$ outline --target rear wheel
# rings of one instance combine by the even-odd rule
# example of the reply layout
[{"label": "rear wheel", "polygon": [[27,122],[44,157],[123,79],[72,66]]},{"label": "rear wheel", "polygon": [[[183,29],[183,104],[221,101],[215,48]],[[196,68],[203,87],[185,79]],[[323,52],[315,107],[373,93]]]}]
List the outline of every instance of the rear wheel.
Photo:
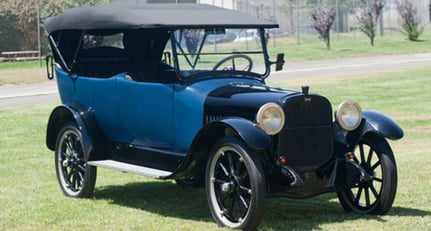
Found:
[{"label": "rear wheel", "polygon": [[91,197],[95,187],[97,169],[93,166],[88,165],[84,155],[81,132],[77,127],[75,123],[68,123],[63,127],[58,136],[56,145],[55,156],[55,162],[57,178],[61,188],[64,194],[70,197],[85,198]]},{"label": "rear wheel", "polygon": [[206,193],[212,215],[219,226],[245,230],[254,230],[260,222],[263,213],[264,201],[266,196],[265,187],[265,180],[262,166],[260,161],[254,153],[249,151],[247,147],[237,138],[228,137],[220,140],[214,147],[209,160],[207,164],[205,182]]},{"label": "rear wheel", "polygon": [[386,140],[379,136],[374,135],[372,136],[367,136],[362,138],[358,144],[355,153],[360,156],[354,160],[363,167],[366,172],[371,176],[371,179],[358,183],[352,187],[344,190],[338,193],[338,197],[341,204],[346,211],[353,211],[359,213],[381,215],[386,214],[392,206],[395,196],[397,188],[397,172],[395,160],[391,149]]}]

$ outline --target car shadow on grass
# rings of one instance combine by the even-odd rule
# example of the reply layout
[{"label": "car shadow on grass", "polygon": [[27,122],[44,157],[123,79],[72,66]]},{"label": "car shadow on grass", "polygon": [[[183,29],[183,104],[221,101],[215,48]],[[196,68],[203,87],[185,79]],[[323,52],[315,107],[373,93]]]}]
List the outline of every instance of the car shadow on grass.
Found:
[{"label": "car shadow on grass", "polygon": [[211,221],[212,219],[207,203],[204,189],[200,188],[182,187],[177,185],[171,181],[155,181],[151,182],[140,182],[130,183],[123,185],[117,185],[97,187],[93,195],[95,199],[108,200],[112,203],[128,207],[139,209],[153,213],[156,213],[164,216],[203,221]]},{"label": "car shadow on grass", "polygon": [[[131,183],[123,185],[117,185],[98,187],[94,193],[94,198],[101,200],[108,200],[112,203],[128,207],[139,209],[164,216],[173,217],[187,220],[191,220],[207,222],[212,222],[213,220],[209,211],[204,188],[181,187],[170,181],[162,181],[158,182],[143,182]],[[385,222],[385,216],[380,216],[364,215],[353,213],[346,213],[338,202],[335,193],[330,193],[307,199],[292,199],[276,197],[271,197],[266,200],[264,215],[258,230],[309,230],[320,229],[320,225],[359,219],[374,220],[380,222]],[[387,216],[404,216],[421,217],[431,215],[431,212],[412,208],[406,208],[394,206]]]},{"label": "car shadow on grass", "polygon": [[363,214],[359,214],[354,212],[345,212],[338,200],[338,198],[334,192],[307,199],[270,198],[266,201],[265,214],[260,227],[263,230],[317,230],[321,229],[321,225],[335,223],[340,223],[348,221],[352,221],[360,219],[381,222],[386,222],[388,217],[408,217],[422,217],[431,215],[431,212],[413,208],[405,208],[394,205],[387,215],[381,216]]}]

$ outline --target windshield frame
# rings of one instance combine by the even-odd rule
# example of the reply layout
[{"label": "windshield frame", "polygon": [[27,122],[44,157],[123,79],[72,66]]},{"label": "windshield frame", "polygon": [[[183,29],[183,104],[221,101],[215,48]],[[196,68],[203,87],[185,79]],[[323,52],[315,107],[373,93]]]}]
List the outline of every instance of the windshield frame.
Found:
[{"label": "windshield frame", "polygon": [[[180,79],[184,82],[188,82],[203,78],[232,77],[246,77],[256,79],[261,81],[265,79],[269,76],[271,62],[270,62],[266,44],[265,29],[269,29],[264,27],[252,28],[246,28],[249,29],[256,29],[257,31],[256,35],[259,37],[260,48],[259,52],[253,51],[249,52],[245,51],[235,52],[218,52],[212,55],[232,55],[239,54],[239,55],[256,54],[262,54],[264,63],[262,64],[265,68],[264,72],[260,73],[251,71],[237,70],[209,70],[195,73],[187,76],[183,74],[184,70],[182,70],[179,61],[179,57],[183,56],[186,61],[191,68],[195,68],[202,54],[202,50],[207,40],[206,40],[209,34],[207,31],[225,30],[218,28],[209,28],[203,27],[201,28],[189,28],[192,29],[201,29],[206,30],[197,48],[195,60],[192,60],[185,55],[191,54],[186,52],[180,44],[181,38],[179,42],[175,33],[180,33],[184,28],[176,30],[172,30],[169,32],[170,36],[170,45],[171,45],[174,69]],[[213,53],[203,53],[206,55],[211,55]],[[231,29],[245,29],[243,28],[228,28]]]}]

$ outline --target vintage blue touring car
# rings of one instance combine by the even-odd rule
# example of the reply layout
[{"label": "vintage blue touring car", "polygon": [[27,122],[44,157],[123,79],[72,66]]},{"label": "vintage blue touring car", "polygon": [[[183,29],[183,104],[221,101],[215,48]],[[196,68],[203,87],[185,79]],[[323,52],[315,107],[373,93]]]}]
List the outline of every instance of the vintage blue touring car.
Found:
[{"label": "vintage blue touring car", "polygon": [[252,230],[260,224],[266,196],[282,196],[294,198],[305,198],[328,192],[336,192],[344,210],[370,214],[386,214],[391,208],[397,190],[397,172],[394,156],[386,139],[401,139],[403,130],[392,120],[379,112],[364,110],[353,100],[343,101],[334,113],[330,103],[324,96],[310,93],[306,85],[299,91],[270,87],[264,83],[273,63],[279,71],[284,63],[283,53],[278,55],[275,61],[271,61],[266,47],[267,31],[279,26],[235,11],[199,4],[166,4],[130,5],[114,4],[76,8],[47,19],[45,25],[54,57],[47,60],[48,77],[52,79],[55,73],[62,104],[53,109],[48,122],[46,141],[47,147],[55,152],[55,165],[59,184],[65,195],[72,197],[91,197],[95,186],[97,166],[164,179],[172,179],[184,186],[204,185],[211,213],[218,225],[235,229]]}]

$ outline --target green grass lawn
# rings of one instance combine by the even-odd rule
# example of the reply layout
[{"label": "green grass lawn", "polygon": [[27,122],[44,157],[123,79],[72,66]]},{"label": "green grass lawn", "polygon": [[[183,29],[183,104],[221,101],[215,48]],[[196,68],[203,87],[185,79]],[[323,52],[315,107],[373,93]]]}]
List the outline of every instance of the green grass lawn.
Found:
[{"label": "green grass lawn", "polygon": [[294,61],[328,59],[361,56],[397,54],[405,53],[426,52],[431,51],[431,32],[426,31],[421,37],[422,40],[418,42],[413,42],[409,41],[403,36],[396,32],[391,33],[387,32],[385,36],[376,36],[375,45],[371,47],[368,37],[367,37],[361,33],[351,34],[341,34],[338,36],[332,34],[331,50],[328,50],[323,42],[318,40],[316,36],[311,36],[309,35],[301,37],[301,41],[298,45],[297,37],[292,36],[269,41],[268,46],[270,53],[274,56],[278,53],[285,53],[286,62]]},{"label": "green grass lawn", "polygon": [[[48,117],[54,105],[44,105],[18,108],[0,109],[0,217],[0,230],[219,230],[210,214],[203,189],[192,189],[182,188],[170,181],[160,181],[140,176],[103,169],[99,169],[95,193],[93,199],[73,199],[63,196],[55,177],[54,154],[45,147],[45,130]],[[370,216],[344,212],[334,194],[327,194],[304,200],[295,200],[283,198],[268,198],[265,208],[264,216],[259,229],[268,231],[273,230],[413,230],[431,230],[431,109],[430,105],[431,89],[431,67],[369,76],[363,76],[352,79],[316,81],[310,85],[310,92],[323,94],[328,97],[335,106],[346,98],[357,100],[363,108],[377,110],[387,114],[400,123],[405,132],[405,137],[399,141],[391,141],[397,162],[399,179],[397,196],[391,211],[386,216]],[[301,81],[284,82],[282,86],[300,89]]]},{"label": "green grass lawn", "polygon": [[13,84],[34,83],[39,82],[48,81],[46,73],[45,65],[44,61],[40,67],[39,61],[28,61],[26,62],[0,62],[0,86],[5,85]]}]

